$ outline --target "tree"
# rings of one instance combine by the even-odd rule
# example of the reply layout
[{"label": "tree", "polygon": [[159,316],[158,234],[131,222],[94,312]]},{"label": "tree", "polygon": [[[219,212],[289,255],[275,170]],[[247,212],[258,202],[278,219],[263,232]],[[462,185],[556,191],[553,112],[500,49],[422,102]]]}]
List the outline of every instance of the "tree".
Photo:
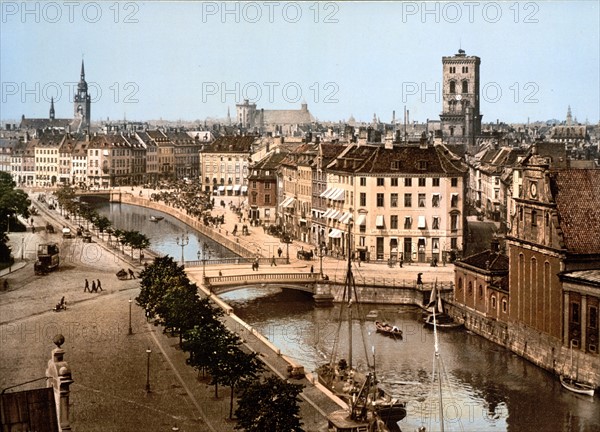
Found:
[{"label": "tree", "polygon": [[259,358],[257,353],[253,352],[249,353],[244,352],[239,346],[232,346],[222,358],[220,364],[220,371],[219,380],[221,384],[230,387],[230,406],[229,417],[231,420],[233,413],[233,401],[235,390],[245,383],[256,379],[258,374],[264,370],[264,364]]},{"label": "tree", "polygon": [[133,252],[136,248],[140,250],[140,261],[141,259],[141,251],[146,248],[150,245],[150,241],[147,236],[137,231],[125,231],[123,234],[124,242],[131,247],[131,256],[133,260]]},{"label": "tree", "polygon": [[94,220],[94,224],[98,229],[100,233],[104,233],[107,229],[111,227],[112,224],[110,220],[105,216],[100,216],[100,215]]},{"label": "tree", "polygon": [[272,375],[261,382],[257,380],[251,383],[244,391],[238,402],[238,407],[235,413],[239,423],[234,428],[250,432],[261,432],[265,431],[276,432],[303,432],[299,415],[298,396],[302,390],[303,386],[286,382]]},{"label": "tree", "polygon": [[20,215],[25,218],[29,218],[29,209],[31,202],[25,192],[19,189],[15,189],[16,185],[9,173],[4,171],[0,171],[0,262],[12,262],[11,250],[7,243],[9,239],[7,235],[8,228],[10,223],[9,219],[13,220],[13,227],[16,227],[16,216]]},{"label": "tree", "polygon": [[182,340],[184,332],[193,328],[198,322],[196,313],[199,303],[199,298],[197,292],[197,286],[181,278],[175,278],[165,281],[169,288],[162,298],[157,308],[157,312],[161,318],[160,323],[167,328],[177,329],[179,336],[179,344],[182,345]]},{"label": "tree", "polygon": [[[154,262],[142,271],[140,275],[140,280],[141,288],[140,293],[136,299],[137,304],[149,312],[151,317],[155,316],[163,298],[169,289],[169,284],[173,283],[177,285],[182,284],[181,280],[185,281],[189,281],[184,271],[183,267],[178,265],[170,256],[156,257]],[[118,236],[118,230],[115,230],[115,236]]]}]

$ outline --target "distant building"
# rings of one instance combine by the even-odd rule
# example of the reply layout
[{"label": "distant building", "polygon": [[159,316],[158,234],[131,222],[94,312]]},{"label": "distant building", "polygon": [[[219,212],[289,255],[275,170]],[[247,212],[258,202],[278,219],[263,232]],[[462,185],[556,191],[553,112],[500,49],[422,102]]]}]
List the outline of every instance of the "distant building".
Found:
[{"label": "distant building", "polygon": [[480,58],[476,56],[467,56],[464,50],[460,49],[454,56],[443,57],[442,103],[441,126],[444,143],[451,144],[459,143],[472,148],[475,143],[475,137],[481,132],[480,95]]},{"label": "distant building", "polygon": [[252,166],[248,178],[248,203],[249,207],[248,216],[248,220],[259,220],[265,223],[275,223],[277,212],[277,195],[278,197],[277,172],[281,163],[287,157],[287,152],[277,149],[270,152],[263,158]]},{"label": "distant building", "polygon": [[309,111],[306,103],[302,103],[300,110],[273,110],[257,109],[256,103],[250,103],[247,99],[242,103],[236,105],[237,119],[237,123],[244,129],[251,132],[266,133],[283,136],[293,136],[299,134],[302,126],[310,125],[314,120]]}]

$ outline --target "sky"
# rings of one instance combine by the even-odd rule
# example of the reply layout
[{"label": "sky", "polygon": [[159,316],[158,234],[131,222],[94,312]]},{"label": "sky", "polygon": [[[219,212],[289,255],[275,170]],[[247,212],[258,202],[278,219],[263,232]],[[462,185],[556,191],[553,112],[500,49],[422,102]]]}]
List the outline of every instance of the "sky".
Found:
[{"label": "sky", "polygon": [[382,121],[391,122],[393,110],[399,120],[406,106],[412,120],[440,119],[441,105],[442,56],[452,56],[460,49],[481,58],[481,110],[484,122],[524,123],[528,121],[565,119],[568,105],[579,122],[597,123],[600,118],[600,16],[599,1],[523,2],[185,2],[40,2],[0,1],[0,77],[1,89],[0,120],[5,121],[48,116],[51,96],[55,99],[56,118],[73,117],[73,89],[78,81],[82,58],[92,99],[92,120],[200,120],[226,117],[228,108],[235,117],[235,104],[247,99],[265,109],[298,109],[304,101],[315,118],[322,121],[343,121],[352,116],[359,121],[372,121],[374,114]]}]

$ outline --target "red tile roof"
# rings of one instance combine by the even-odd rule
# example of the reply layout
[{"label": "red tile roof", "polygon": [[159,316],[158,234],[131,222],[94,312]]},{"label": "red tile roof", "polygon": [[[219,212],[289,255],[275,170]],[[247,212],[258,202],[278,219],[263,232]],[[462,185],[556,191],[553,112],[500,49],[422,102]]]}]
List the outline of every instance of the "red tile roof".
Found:
[{"label": "red tile roof", "polygon": [[580,254],[595,254],[600,253],[600,198],[600,170],[590,169],[572,169],[568,170],[559,170],[551,171],[549,175],[551,191],[557,206],[560,228],[563,232],[565,248],[570,252]]}]

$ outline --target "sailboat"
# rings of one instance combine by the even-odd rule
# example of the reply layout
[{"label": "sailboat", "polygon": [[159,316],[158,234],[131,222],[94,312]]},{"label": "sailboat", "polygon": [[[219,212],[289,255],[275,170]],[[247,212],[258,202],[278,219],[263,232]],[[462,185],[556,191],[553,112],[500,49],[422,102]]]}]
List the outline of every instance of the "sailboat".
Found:
[{"label": "sailboat", "polygon": [[[562,386],[567,389],[573,392],[586,395],[593,396],[595,391],[594,387],[590,385],[584,383],[578,380],[578,368],[576,368],[576,372],[574,377],[570,375],[562,374],[560,376],[560,381]],[[570,342],[570,374],[573,370],[573,339]]]},{"label": "sailboat", "polygon": [[444,312],[443,301],[437,289],[437,280],[430,294],[430,301],[428,305],[428,313],[424,319],[424,325],[433,327],[434,323],[434,317],[435,315],[436,327],[440,329],[454,329],[462,327],[465,324],[455,321],[451,316]]},{"label": "sailboat", "polygon": [[[413,424],[412,427],[417,426],[415,430],[419,432],[439,431],[444,432],[446,423],[450,423],[450,421],[444,419],[444,410],[445,404],[443,398],[443,378],[445,374],[445,370],[440,351],[438,336],[438,325],[436,309],[435,306],[431,311],[434,340],[434,352],[431,399],[428,403],[419,404],[421,411],[413,413],[414,418],[420,418],[418,426]],[[453,418],[451,423],[453,423],[452,427],[464,430],[460,419]],[[437,388],[434,384],[437,379]],[[439,411],[435,413],[436,408]]]},{"label": "sailboat", "polygon": [[[328,417],[330,431],[341,432],[383,431],[387,430],[386,424],[395,424],[406,416],[405,404],[385,393],[377,384],[374,369],[364,373],[354,368],[352,362],[352,315],[353,303],[356,303],[363,330],[363,325],[354,277],[352,271],[350,235],[351,223],[348,227],[347,270],[342,302],[348,306],[341,307],[335,341],[330,362],[320,366],[317,370],[319,382],[348,404],[349,410],[344,410],[333,412]],[[348,326],[348,359],[343,358],[336,362],[336,354],[342,318],[345,309]],[[368,360],[367,350],[365,345],[365,356]],[[366,340],[363,332],[363,346]]]}]

